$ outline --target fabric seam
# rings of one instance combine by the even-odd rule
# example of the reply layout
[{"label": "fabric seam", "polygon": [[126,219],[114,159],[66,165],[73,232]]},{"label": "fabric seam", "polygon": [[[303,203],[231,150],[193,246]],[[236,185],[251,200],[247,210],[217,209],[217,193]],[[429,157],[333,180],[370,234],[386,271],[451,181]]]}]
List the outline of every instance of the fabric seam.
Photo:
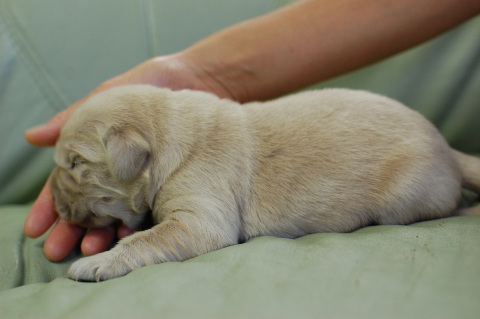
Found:
[{"label": "fabric seam", "polygon": [[0,1],[0,17],[3,17],[5,24],[5,34],[11,39],[12,43],[17,49],[19,54],[25,62],[27,71],[30,73],[33,80],[46,99],[56,112],[60,111],[66,108],[69,104],[51,76],[48,72],[46,67],[39,55],[26,39],[26,34],[23,30],[9,7],[8,0]]}]

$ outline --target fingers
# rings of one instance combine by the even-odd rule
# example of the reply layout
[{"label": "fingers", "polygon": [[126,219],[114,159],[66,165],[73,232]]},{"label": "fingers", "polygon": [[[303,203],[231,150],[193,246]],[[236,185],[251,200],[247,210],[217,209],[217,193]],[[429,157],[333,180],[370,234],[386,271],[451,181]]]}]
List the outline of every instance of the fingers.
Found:
[{"label": "fingers", "polygon": [[33,145],[38,146],[53,146],[60,135],[60,131],[63,126],[73,111],[84,102],[87,98],[87,97],[73,104],[68,108],[55,115],[53,118],[46,123],[39,126],[34,127],[30,129],[25,132],[25,137],[28,142]]},{"label": "fingers", "polygon": [[[58,223],[53,227],[46,240],[44,246],[44,253],[49,260],[56,262],[65,258],[75,246],[78,241],[85,232],[83,228],[71,224],[64,220],[60,219]],[[58,218],[54,205],[51,194],[48,180],[31,209],[24,224],[24,230],[27,236],[34,238],[38,237],[45,233],[55,222]],[[109,246],[113,241],[115,236],[115,228],[112,226],[107,228],[90,230],[85,236],[82,242],[81,249],[85,255],[92,255],[107,250]]]},{"label": "fingers", "polygon": [[[60,134],[61,129],[73,111],[86,101],[92,95],[116,86],[124,84],[139,83],[149,83],[154,84],[153,80],[142,72],[145,68],[144,66],[137,71],[127,72],[123,75],[116,77],[104,82],[88,95],[56,115],[45,124],[30,129],[25,132],[25,137],[30,144],[37,146],[53,146],[56,142]],[[86,231],[82,228],[68,223],[67,221],[60,219],[50,232],[44,244],[44,251],[47,258],[52,261],[59,261],[65,258],[75,246],[78,241]],[[24,226],[24,230],[27,236],[34,238],[38,237],[45,233],[55,222],[58,218],[52,198],[48,180],[39,196],[33,205],[26,219]],[[86,255],[92,255],[107,250],[115,238],[115,229],[113,226],[100,229],[95,229],[88,231],[82,241],[81,248],[82,252]],[[120,239],[135,232],[124,226],[120,226],[117,233]]]},{"label": "fingers", "polygon": [[53,146],[58,139],[61,129],[73,111],[86,101],[90,97],[95,94],[120,85],[133,84],[150,84],[160,86],[165,86],[174,89],[192,88],[207,90],[202,86],[195,85],[191,82],[193,77],[186,74],[188,70],[182,61],[174,55],[161,58],[151,59],[144,62],[122,74],[105,81],[84,98],[73,104],[65,110],[59,113],[46,123],[30,129],[25,132],[25,138],[31,144],[37,146]]},{"label": "fingers", "polygon": [[[64,220],[60,219],[57,224],[53,227],[46,240],[44,246],[44,251],[45,255],[50,261],[57,262],[63,260],[74,248],[79,240],[85,232],[85,228],[71,224]],[[101,252],[106,251],[115,238],[115,228],[112,226],[99,229],[91,229],[84,237],[81,244],[81,250],[84,255],[90,256]]]},{"label": "fingers", "polygon": [[117,235],[120,239],[128,236],[134,233],[136,231],[134,230],[133,230],[124,225],[120,225],[117,231]]},{"label": "fingers", "polygon": [[85,97],[82,99],[74,103],[66,109],[62,111],[57,114],[51,119],[47,123],[28,129],[25,133],[25,137],[27,141],[31,144],[35,146],[54,146],[60,134],[61,129],[70,116],[73,111],[81,105],[89,98],[93,95],[100,92],[105,90],[115,85],[105,82],[105,84],[102,84]]},{"label": "fingers", "polygon": [[[106,227],[94,229],[90,229],[82,241],[81,246],[81,250],[84,255],[89,256],[106,251],[115,239],[115,235],[117,234],[118,238],[122,238],[132,234],[137,230],[133,230],[123,225],[120,225],[117,230],[114,225]],[[117,233],[115,233],[116,229]]]},{"label": "fingers", "polygon": [[[58,218],[54,205],[51,194],[48,180],[37,199],[33,205],[28,215],[24,224],[24,230],[27,236],[34,238],[38,237],[45,233],[55,222]],[[46,240],[44,246],[44,253],[49,260],[56,262],[65,258],[75,246],[78,240],[84,232],[83,228],[70,224],[63,220],[59,220],[57,224],[53,227]]]},{"label": "fingers", "polygon": [[[71,224],[64,220],[60,219],[47,236],[44,246],[44,253],[49,260],[56,262],[65,258],[75,246],[78,241],[86,231],[81,227]],[[34,238],[38,237],[45,233],[55,222],[58,218],[54,205],[51,194],[48,180],[31,209],[24,224],[24,230],[27,236]],[[88,232],[82,240],[81,249],[82,253],[88,256],[96,254],[107,250],[115,238],[115,226],[110,226],[99,229],[93,229]],[[135,232],[125,226],[120,226],[118,230],[118,237],[122,238]]]},{"label": "fingers", "polygon": [[78,241],[84,233],[84,229],[78,226],[71,224],[64,220],[60,219],[57,224],[53,227],[48,236],[45,242],[44,247],[44,251],[45,255],[50,261],[57,262],[63,260],[73,249]]},{"label": "fingers", "polygon": [[34,204],[33,204],[24,224],[24,231],[26,235],[32,238],[38,237],[45,233],[55,222],[57,220],[58,216],[55,210],[49,185],[49,179],[43,188]]},{"label": "fingers", "polygon": [[[117,77],[103,83],[88,95],[56,115],[45,124],[30,129],[25,132],[25,137],[30,144],[37,146],[54,146],[60,134],[61,129],[73,111],[87,100],[92,95],[110,88],[122,84],[122,78]],[[56,262],[65,258],[72,250],[85,232],[84,228],[68,223],[67,221],[60,219],[47,236],[44,246],[44,253],[49,260]],[[48,181],[47,182],[33,205],[24,223],[24,230],[27,236],[34,238],[41,236],[55,223],[58,218],[58,214],[56,213]],[[115,238],[115,228],[111,226],[100,229],[93,229],[88,232],[82,240],[81,249],[86,256],[106,251]],[[119,237],[124,237],[134,232],[125,227],[121,227],[119,233]]]},{"label": "fingers", "polygon": [[84,255],[89,256],[106,251],[114,240],[115,238],[115,226],[109,226],[107,227],[95,229],[92,229],[87,233],[82,241],[81,246],[81,250]]}]

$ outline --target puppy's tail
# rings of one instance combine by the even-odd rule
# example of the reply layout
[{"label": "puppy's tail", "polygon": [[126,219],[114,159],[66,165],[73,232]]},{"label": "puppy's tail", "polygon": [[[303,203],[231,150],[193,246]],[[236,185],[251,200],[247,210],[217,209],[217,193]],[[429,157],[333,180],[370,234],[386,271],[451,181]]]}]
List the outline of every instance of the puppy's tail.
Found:
[{"label": "puppy's tail", "polygon": [[[462,186],[467,189],[471,190],[479,195],[480,195],[480,158],[468,155],[455,150],[453,150],[456,159],[459,165],[462,177]],[[456,212],[458,216],[459,215],[480,215],[480,205],[478,205],[473,207],[460,209]]]}]

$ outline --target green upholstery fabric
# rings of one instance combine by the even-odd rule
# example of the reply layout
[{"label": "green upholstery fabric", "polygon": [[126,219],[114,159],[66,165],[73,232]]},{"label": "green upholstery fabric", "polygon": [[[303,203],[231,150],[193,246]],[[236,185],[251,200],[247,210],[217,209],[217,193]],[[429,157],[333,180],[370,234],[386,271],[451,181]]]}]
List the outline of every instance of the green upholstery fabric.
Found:
[{"label": "green upholstery fabric", "polygon": [[[70,261],[56,264],[47,262],[42,258],[41,240],[26,239],[21,234],[22,225],[28,206],[3,208],[0,212],[3,227],[9,231],[0,234],[2,249],[0,284],[4,291],[0,293],[0,318],[7,318],[426,318],[475,318],[480,312],[480,290],[478,270],[480,259],[480,217],[459,217],[430,221],[407,226],[382,226],[368,227],[349,234],[315,234],[294,240],[269,237],[261,237],[180,263],[168,263],[141,268],[124,277],[100,283],[80,283],[62,277],[45,284],[65,272]],[[9,289],[20,284],[25,286]]]},{"label": "green upholstery fabric", "polygon": [[[23,222],[33,200],[43,184],[53,164],[51,149],[35,149],[23,140],[24,129],[47,121],[57,112],[83,96],[101,82],[132,67],[151,56],[174,52],[215,31],[236,22],[265,13],[291,1],[252,0],[146,0],[130,1],[108,0],[0,0],[0,205],[0,309],[0,318],[272,318],[474,318],[480,315],[480,217],[455,217],[404,226],[377,226],[365,228],[349,234],[316,234],[293,240],[263,237],[201,256],[182,263],[169,263],[141,268],[124,277],[101,283],[78,283],[64,277],[69,265],[81,255],[76,251],[60,263],[49,262],[43,255],[42,249],[45,238],[29,239],[23,233]],[[470,153],[480,153],[480,16],[424,45],[372,66],[318,85],[322,87],[347,87],[371,90],[400,100],[423,113],[436,124],[454,147]]]}]

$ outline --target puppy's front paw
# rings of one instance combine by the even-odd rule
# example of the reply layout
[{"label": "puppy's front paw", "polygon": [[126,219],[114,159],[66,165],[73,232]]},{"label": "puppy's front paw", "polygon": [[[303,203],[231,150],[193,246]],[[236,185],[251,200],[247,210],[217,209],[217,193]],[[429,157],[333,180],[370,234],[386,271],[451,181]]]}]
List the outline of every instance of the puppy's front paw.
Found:
[{"label": "puppy's front paw", "polygon": [[121,254],[114,250],[104,252],[96,255],[83,258],[72,264],[68,272],[67,276],[72,279],[79,281],[102,281],[122,276],[134,270],[126,264],[124,258],[121,258]]}]

